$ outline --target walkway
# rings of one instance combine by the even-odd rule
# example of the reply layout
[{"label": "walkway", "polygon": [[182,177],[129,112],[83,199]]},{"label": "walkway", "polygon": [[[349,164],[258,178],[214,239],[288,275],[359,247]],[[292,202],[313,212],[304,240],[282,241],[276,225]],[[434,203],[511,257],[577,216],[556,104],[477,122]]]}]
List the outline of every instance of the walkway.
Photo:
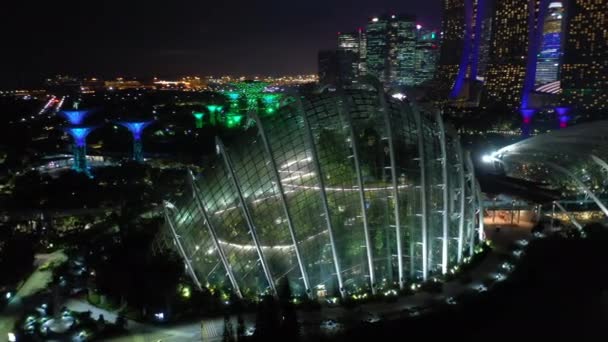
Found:
[{"label": "walkway", "polygon": [[6,337],[13,329],[15,324],[22,314],[35,306],[35,301],[33,297],[35,294],[47,288],[52,279],[53,272],[51,267],[41,271],[42,264],[55,262],[60,263],[67,260],[67,256],[60,250],[50,254],[36,255],[36,262],[37,268],[23,284],[9,302],[0,315],[0,340]]},{"label": "walkway", "polygon": [[[497,233],[492,226],[486,232],[489,239],[493,241],[495,248],[471,273],[472,281],[468,284],[463,284],[457,280],[445,283],[443,293],[435,295],[424,292],[419,292],[407,297],[401,297],[393,303],[378,302],[363,304],[354,309],[347,309],[343,307],[323,308],[319,311],[308,312],[300,311],[298,315],[302,327],[303,333],[318,331],[322,321],[332,319],[338,322],[351,321],[361,321],[369,317],[370,313],[390,319],[401,317],[403,310],[414,307],[423,307],[428,306],[430,302],[456,296],[468,291],[481,284],[500,268],[511,243],[517,240],[530,237],[530,230],[520,227],[511,227],[503,228]],[[154,326],[140,324],[136,327],[129,325],[130,335],[111,340],[118,342],[155,342],[160,340],[164,342],[173,341],[201,341],[201,331],[203,335],[202,341],[221,341],[223,334],[223,318],[212,318],[193,323],[185,323],[172,326]],[[246,327],[255,325],[255,314],[249,314],[244,316]],[[237,329],[236,318],[232,317],[233,329]]]}]

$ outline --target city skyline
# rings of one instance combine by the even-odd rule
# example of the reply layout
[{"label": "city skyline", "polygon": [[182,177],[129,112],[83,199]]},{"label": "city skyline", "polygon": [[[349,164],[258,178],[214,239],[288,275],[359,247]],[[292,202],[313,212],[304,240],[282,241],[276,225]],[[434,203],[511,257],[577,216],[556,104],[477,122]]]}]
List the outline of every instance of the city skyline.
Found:
[{"label": "city skyline", "polygon": [[[126,4],[112,1],[96,4],[80,4],[69,1],[58,4],[38,4],[30,9],[21,4],[10,4],[6,12],[14,14],[1,24],[3,32],[15,32],[7,37],[4,45],[11,53],[0,56],[0,88],[28,86],[54,74],[70,74],[83,77],[89,76],[106,77],[160,76],[165,77],[190,74],[209,75],[225,74],[250,76],[255,75],[308,74],[316,72],[316,55],[318,50],[336,46],[336,32],[354,30],[360,27],[371,17],[376,15],[409,13],[417,15],[418,22],[428,27],[438,28],[441,17],[441,5],[440,1],[423,3],[412,1],[336,1],[326,4],[316,0],[305,4],[289,4],[270,0],[261,5],[235,1],[229,5],[183,1],[177,6],[154,2],[143,5],[139,2]],[[248,56],[248,63],[242,63],[242,56]]]}]

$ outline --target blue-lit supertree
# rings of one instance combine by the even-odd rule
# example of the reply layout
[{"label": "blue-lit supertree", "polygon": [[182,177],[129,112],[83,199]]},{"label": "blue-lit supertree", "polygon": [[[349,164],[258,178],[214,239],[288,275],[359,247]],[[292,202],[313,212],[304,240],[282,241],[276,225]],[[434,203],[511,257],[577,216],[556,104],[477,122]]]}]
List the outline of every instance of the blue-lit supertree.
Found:
[{"label": "blue-lit supertree", "polygon": [[134,121],[130,122],[120,122],[120,124],[128,129],[132,133],[133,139],[133,160],[142,164],[144,160],[143,157],[143,153],[142,134],[145,128],[150,125],[153,121]]},{"label": "blue-lit supertree", "polygon": [[72,150],[74,159],[72,168],[77,172],[89,174],[89,169],[87,164],[86,153],[86,138],[94,128],[90,127],[80,127],[76,126],[67,128],[66,127],[66,132],[72,136],[74,140]]},{"label": "blue-lit supertree", "polygon": [[90,111],[84,110],[65,110],[67,111],[62,111],[61,113],[68,121],[71,125],[75,126],[79,126],[83,124],[84,120],[88,115]]}]

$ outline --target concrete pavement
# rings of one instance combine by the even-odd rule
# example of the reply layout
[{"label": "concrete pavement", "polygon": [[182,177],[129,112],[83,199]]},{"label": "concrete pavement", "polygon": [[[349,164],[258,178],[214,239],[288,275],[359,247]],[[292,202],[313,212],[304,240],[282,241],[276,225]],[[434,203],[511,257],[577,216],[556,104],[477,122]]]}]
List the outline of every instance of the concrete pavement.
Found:
[{"label": "concrete pavement", "polygon": [[0,340],[7,338],[8,333],[13,331],[14,325],[23,313],[30,309],[33,304],[30,300],[32,296],[46,288],[52,279],[53,272],[51,267],[45,270],[40,270],[43,264],[49,262],[55,262],[59,263],[67,260],[67,256],[61,250],[56,252],[35,257],[37,268],[23,284],[9,302],[0,315]]}]

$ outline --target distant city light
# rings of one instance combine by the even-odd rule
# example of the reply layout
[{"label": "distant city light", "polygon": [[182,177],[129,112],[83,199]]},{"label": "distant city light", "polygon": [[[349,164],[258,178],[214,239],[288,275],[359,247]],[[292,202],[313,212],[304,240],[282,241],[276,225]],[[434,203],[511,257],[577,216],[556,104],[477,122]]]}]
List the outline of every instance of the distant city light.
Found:
[{"label": "distant city light", "polygon": [[422,27],[422,25],[418,24],[416,26],[417,31],[418,29],[419,31]]},{"label": "distant city light", "polygon": [[372,22],[378,22],[379,20],[380,19],[376,17],[372,19]]}]

